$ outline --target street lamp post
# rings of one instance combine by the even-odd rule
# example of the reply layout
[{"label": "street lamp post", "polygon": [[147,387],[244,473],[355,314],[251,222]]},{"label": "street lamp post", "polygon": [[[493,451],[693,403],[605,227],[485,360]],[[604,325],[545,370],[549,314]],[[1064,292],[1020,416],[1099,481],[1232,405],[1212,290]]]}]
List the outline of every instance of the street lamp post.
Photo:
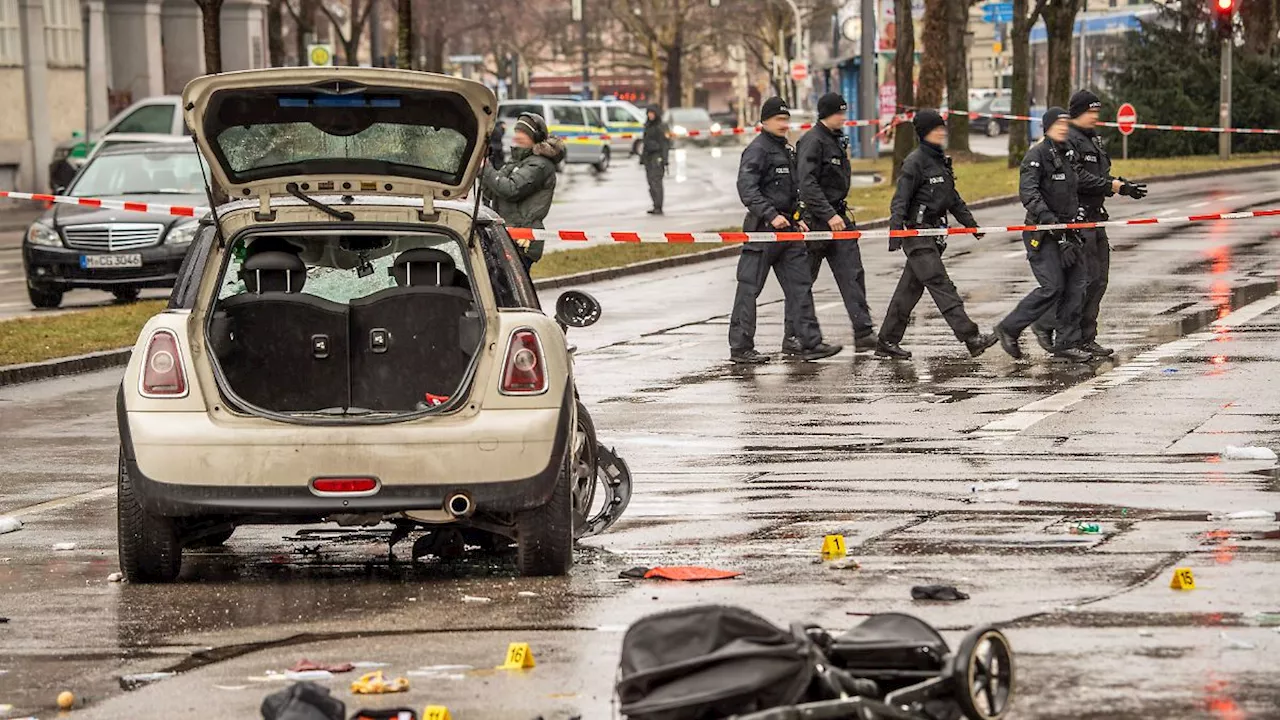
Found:
[{"label": "street lamp post", "polygon": [[[795,0],[785,0],[790,7],[793,13],[794,30],[792,44],[792,60],[799,60],[802,56],[803,52],[802,41],[802,22],[799,8]],[[803,98],[803,94],[800,89],[800,83],[796,82],[796,107],[802,110],[804,105]]]},{"label": "street lamp post", "polygon": [[571,0],[572,20],[580,24],[580,34],[582,46],[582,93],[585,99],[593,99],[594,95],[591,88],[588,26],[586,21],[584,4],[586,0]]}]

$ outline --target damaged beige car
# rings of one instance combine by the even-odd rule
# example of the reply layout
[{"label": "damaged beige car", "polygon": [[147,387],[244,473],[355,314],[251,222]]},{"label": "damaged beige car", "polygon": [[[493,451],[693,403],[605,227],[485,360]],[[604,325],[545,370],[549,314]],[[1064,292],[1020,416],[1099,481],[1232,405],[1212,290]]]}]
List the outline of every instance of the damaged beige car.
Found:
[{"label": "damaged beige car", "polygon": [[225,542],[239,525],[332,522],[351,527],[392,523],[392,544],[415,530],[428,530],[415,545],[415,557],[471,546],[500,550],[515,542],[519,573],[556,576],[570,570],[575,538],[603,530],[621,515],[631,491],[626,465],[599,442],[574,389],[571,352],[563,331],[598,320],[600,305],[582,292],[562,295],[554,319],[544,314],[502,221],[467,196],[483,159],[497,99],[479,83],[423,73],[367,68],[294,68],[222,74],[195,79],[184,92],[186,120],[211,171],[213,212],[203,220],[167,309],[150,320],[140,334],[119,393],[119,553],[122,570],[131,582],[166,582],[179,577],[183,547]]}]

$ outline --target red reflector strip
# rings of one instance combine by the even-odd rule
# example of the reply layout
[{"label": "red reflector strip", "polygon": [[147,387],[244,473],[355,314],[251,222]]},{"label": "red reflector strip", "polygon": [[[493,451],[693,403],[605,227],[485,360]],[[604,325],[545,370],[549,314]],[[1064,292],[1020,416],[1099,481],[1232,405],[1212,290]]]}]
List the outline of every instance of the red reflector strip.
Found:
[{"label": "red reflector strip", "polygon": [[588,239],[586,232],[582,231],[560,231],[560,239],[567,241],[586,242]]},{"label": "red reflector strip", "polygon": [[530,241],[534,240],[534,233],[533,229],[527,228],[507,228],[512,239],[517,240],[526,240]]},{"label": "red reflector strip", "polygon": [[611,234],[612,239],[616,242],[639,243],[641,240],[639,233],[615,232]]},{"label": "red reflector strip", "polygon": [[314,491],[326,493],[364,493],[376,490],[378,486],[377,480],[372,478],[317,478],[312,480],[311,484]]},{"label": "red reflector strip", "polygon": [[126,211],[142,212],[144,213],[149,211],[147,204],[135,202],[123,202],[123,209]]},{"label": "red reflector strip", "polygon": [[1195,222],[1215,220],[1221,220],[1221,213],[1214,213],[1216,214],[1198,215],[1193,215],[1189,217],[1190,222]]},{"label": "red reflector strip", "polygon": [[102,201],[98,199],[88,198],[84,198],[79,200],[79,204],[82,206],[91,207],[102,207]]},{"label": "red reflector strip", "polygon": [[743,243],[748,242],[749,236],[745,233],[725,232],[720,234],[723,242],[730,243]]},{"label": "red reflector strip", "polygon": [[695,241],[693,234],[689,233],[666,233],[665,236],[668,243],[694,243]]}]

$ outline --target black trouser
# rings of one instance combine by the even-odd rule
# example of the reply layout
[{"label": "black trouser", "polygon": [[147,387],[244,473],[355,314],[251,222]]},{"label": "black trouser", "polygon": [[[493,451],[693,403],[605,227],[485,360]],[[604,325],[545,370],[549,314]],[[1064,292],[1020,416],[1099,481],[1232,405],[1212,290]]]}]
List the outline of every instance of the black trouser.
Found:
[{"label": "black trouser", "polygon": [[[1110,247],[1106,229],[1080,230],[1085,239],[1085,258],[1087,262],[1088,280],[1080,325],[1081,341],[1085,343],[1096,341],[1097,329],[1101,303],[1109,282]],[[1052,309],[1040,317],[1034,324],[1039,329],[1050,331],[1055,330],[1057,310]]]},{"label": "black trouser", "polygon": [[889,305],[879,336],[880,342],[898,344],[903,338],[909,318],[925,289],[929,291],[936,305],[956,337],[963,341],[978,335],[979,330],[965,312],[962,299],[947,272],[937,243],[930,237],[904,238],[902,248],[907,257],[903,272]]},{"label": "black trouser", "polygon": [[[1000,324],[1001,328],[1016,337],[1040,317],[1049,312],[1050,325],[1057,330],[1054,340],[1055,351],[1077,347],[1081,341],[1081,320],[1089,278],[1089,261],[1083,257],[1070,268],[1062,267],[1060,251],[1056,240],[1043,233],[1024,233],[1023,237],[1032,271],[1040,286],[1030,292]],[[1038,248],[1031,247],[1030,242],[1037,235],[1040,240]]]},{"label": "black trouser", "polygon": [[662,210],[664,201],[664,190],[663,186],[665,171],[665,166],[663,162],[657,159],[650,159],[645,164],[645,169],[649,192],[655,210]]},{"label": "black trouser", "polygon": [[[857,240],[821,240],[806,242],[811,283],[816,282],[823,260],[829,264],[853,327],[855,337],[861,337],[874,331],[866,296],[865,273]],[[794,333],[793,317],[787,315],[785,327],[785,337],[792,337]],[[814,223],[809,227],[815,231],[826,231],[830,228],[822,223]],[[855,227],[846,219],[846,225],[851,231]]]},{"label": "black trouser", "polygon": [[822,338],[814,308],[809,270],[803,245],[797,242],[775,242],[771,243],[748,244],[743,247],[737,270],[737,287],[730,321],[729,344],[732,351],[743,352],[753,350],[757,315],[756,302],[763,288],[771,267],[784,291],[786,316],[796,318],[795,330],[802,347],[808,349],[821,344]]}]

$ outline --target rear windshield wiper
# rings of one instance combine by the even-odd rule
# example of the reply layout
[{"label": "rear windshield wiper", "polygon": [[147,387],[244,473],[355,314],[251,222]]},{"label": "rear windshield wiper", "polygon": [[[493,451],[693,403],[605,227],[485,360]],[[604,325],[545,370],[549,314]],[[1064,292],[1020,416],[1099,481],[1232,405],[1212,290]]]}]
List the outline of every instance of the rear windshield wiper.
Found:
[{"label": "rear windshield wiper", "polygon": [[302,192],[297,183],[290,182],[285,187],[286,191],[310,206],[327,214],[337,219],[345,221],[353,221],[355,218],[354,214],[348,211],[337,209],[318,201]]}]

